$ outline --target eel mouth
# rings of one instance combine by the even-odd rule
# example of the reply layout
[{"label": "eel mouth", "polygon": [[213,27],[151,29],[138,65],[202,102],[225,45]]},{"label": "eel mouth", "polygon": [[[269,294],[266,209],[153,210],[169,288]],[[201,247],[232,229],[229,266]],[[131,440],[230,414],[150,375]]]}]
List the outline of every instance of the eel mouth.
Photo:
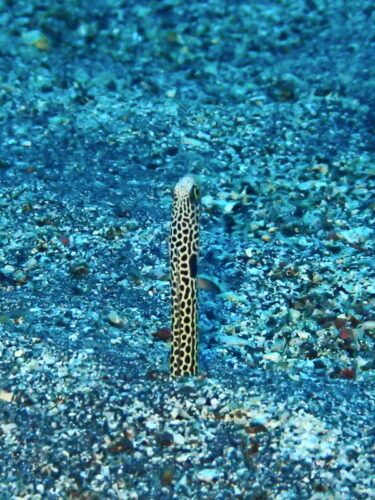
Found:
[{"label": "eel mouth", "polygon": [[175,198],[180,198],[185,196],[189,196],[194,190],[194,188],[198,189],[198,184],[196,179],[193,175],[189,174],[190,175],[186,175],[179,180],[174,189],[174,194]]}]

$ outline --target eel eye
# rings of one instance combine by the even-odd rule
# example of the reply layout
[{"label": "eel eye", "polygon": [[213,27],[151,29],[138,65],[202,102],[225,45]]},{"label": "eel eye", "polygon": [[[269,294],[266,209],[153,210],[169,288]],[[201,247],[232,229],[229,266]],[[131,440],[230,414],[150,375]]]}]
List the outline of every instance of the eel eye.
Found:
[{"label": "eel eye", "polygon": [[199,190],[197,186],[193,186],[190,192],[190,201],[195,204],[197,204],[199,199]]}]

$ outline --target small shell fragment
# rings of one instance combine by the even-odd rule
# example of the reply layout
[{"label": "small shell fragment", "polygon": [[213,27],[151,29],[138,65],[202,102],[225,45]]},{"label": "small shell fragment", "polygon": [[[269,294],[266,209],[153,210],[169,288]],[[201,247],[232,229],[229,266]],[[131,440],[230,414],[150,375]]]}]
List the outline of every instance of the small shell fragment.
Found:
[{"label": "small shell fragment", "polygon": [[0,390],[0,400],[7,402],[11,402],[13,398],[13,393],[4,390]]}]

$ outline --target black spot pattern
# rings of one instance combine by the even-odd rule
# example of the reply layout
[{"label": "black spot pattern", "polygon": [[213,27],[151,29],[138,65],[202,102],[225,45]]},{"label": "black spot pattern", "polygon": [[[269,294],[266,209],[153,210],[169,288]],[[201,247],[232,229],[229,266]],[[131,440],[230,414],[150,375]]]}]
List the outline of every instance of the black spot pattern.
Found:
[{"label": "black spot pattern", "polygon": [[171,273],[172,283],[172,347],[170,361],[170,369],[172,377],[187,375],[196,375],[198,367],[197,360],[197,288],[196,284],[199,238],[199,191],[195,179],[189,175],[181,179],[177,184],[174,191],[174,198],[171,229],[170,246]]}]

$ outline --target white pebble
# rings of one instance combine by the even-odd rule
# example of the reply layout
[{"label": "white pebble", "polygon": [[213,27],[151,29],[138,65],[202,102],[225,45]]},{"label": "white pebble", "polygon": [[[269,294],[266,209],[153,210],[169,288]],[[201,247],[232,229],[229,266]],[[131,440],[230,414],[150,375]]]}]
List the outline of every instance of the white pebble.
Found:
[{"label": "white pebble", "polygon": [[211,482],[218,479],[220,476],[219,470],[215,469],[204,469],[200,471],[199,471],[197,475],[197,478],[201,481],[207,482]]}]

